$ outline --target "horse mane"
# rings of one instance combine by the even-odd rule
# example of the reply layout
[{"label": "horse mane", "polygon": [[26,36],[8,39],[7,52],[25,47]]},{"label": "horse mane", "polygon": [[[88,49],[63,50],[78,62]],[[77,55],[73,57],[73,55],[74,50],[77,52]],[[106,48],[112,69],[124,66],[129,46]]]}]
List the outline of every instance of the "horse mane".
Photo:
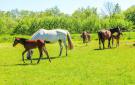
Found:
[{"label": "horse mane", "polygon": [[119,31],[115,31],[119,29],[118,27],[115,27],[108,30],[112,33],[117,32]]},{"label": "horse mane", "polygon": [[[29,40],[25,38],[19,38],[21,42],[22,41],[24,44],[26,40]],[[17,39],[17,38],[16,37],[16,39]]]},{"label": "horse mane", "polygon": [[23,38],[19,38],[23,41],[25,41],[29,39]]}]

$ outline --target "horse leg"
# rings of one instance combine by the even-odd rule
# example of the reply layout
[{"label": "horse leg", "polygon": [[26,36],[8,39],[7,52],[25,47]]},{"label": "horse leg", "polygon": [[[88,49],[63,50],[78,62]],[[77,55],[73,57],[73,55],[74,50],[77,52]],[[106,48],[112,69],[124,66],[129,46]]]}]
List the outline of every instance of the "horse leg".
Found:
[{"label": "horse leg", "polygon": [[32,64],[32,57],[33,51],[32,50],[28,50],[30,51],[30,56],[29,54],[31,62]]},{"label": "horse leg", "polygon": [[111,38],[109,38],[108,41],[108,48],[111,48],[110,43]]},{"label": "horse leg", "polygon": [[43,50],[50,62],[51,62],[50,58],[46,49],[47,48],[43,48]]},{"label": "horse leg", "polygon": [[42,52],[42,48],[38,47],[39,52],[40,54],[39,58],[37,62],[37,65],[39,63],[41,58],[43,54]]},{"label": "horse leg", "polygon": [[86,34],[86,40],[85,38],[86,45],[87,47],[88,43],[88,36]]},{"label": "horse leg", "polygon": [[67,40],[63,41],[66,51],[66,57],[67,55],[67,46],[66,41]]},{"label": "horse leg", "polygon": [[88,42],[88,37],[86,35],[86,40],[85,40],[87,44]]},{"label": "horse leg", "polygon": [[85,37],[83,37],[83,43],[85,43]]},{"label": "horse leg", "polygon": [[27,59],[30,59],[32,64],[32,58],[33,50],[28,50],[27,55]]},{"label": "horse leg", "polygon": [[119,38],[118,40],[118,48],[119,46]]},{"label": "horse leg", "polygon": [[117,40],[117,44],[116,47],[120,46],[119,45],[119,39],[115,39]]},{"label": "horse leg", "polygon": [[30,55],[31,53],[30,57],[31,55],[30,60],[31,58],[31,62],[32,64],[32,60],[33,50],[30,50]]},{"label": "horse leg", "polygon": [[29,50],[27,53],[27,59],[31,59],[33,52],[33,50]]},{"label": "horse leg", "polygon": [[90,42],[90,35],[88,35],[88,42]]},{"label": "horse leg", "polygon": [[114,43],[114,38],[112,36],[112,48]]},{"label": "horse leg", "polygon": [[22,60],[25,64],[24,58],[24,54],[28,51],[25,49],[22,53]]},{"label": "horse leg", "polygon": [[104,43],[106,42],[104,41],[106,40],[102,39],[103,49],[105,49]]},{"label": "horse leg", "polygon": [[99,49],[101,49],[101,39],[99,37]]},{"label": "horse leg", "polygon": [[31,56],[30,50],[27,52],[27,59],[31,59],[31,57],[30,54]]},{"label": "horse leg", "polygon": [[58,41],[60,46],[60,51],[59,56],[61,56],[63,48],[62,43],[62,41],[60,40]]}]

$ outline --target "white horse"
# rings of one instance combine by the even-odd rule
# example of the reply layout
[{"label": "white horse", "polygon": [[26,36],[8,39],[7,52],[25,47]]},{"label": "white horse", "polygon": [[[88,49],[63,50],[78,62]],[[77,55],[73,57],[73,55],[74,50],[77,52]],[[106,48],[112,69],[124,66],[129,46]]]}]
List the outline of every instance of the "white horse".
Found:
[{"label": "white horse", "polygon": [[[66,57],[67,55],[67,47],[66,38],[68,41],[68,45],[69,49],[73,49],[73,45],[70,34],[67,30],[58,29],[50,30],[40,29],[32,35],[32,40],[37,40],[38,39],[45,40],[46,43],[53,43],[58,41],[60,46],[60,51],[59,56],[61,56],[63,48],[62,43],[63,42],[66,49]],[[33,52],[31,51],[30,50],[27,54],[27,58],[30,59],[32,55]]]}]

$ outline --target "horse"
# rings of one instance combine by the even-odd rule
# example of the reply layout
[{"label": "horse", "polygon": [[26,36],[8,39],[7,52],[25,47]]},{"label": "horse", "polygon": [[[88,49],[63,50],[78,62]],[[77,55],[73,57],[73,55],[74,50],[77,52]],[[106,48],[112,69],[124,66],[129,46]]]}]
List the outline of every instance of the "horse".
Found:
[{"label": "horse", "polygon": [[115,27],[117,28],[113,28],[108,30],[103,29],[103,30],[98,31],[99,45],[99,49],[101,49],[101,41],[103,45],[103,50],[105,48],[104,44],[105,40],[109,39],[108,40],[108,48],[111,48],[110,43],[111,37],[112,39],[112,34],[116,32],[116,33],[120,33],[121,32],[119,27]]},{"label": "horse", "polygon": [[83,43],[86,43],[86,46],[89,41],[90,43],[90,39],[91,37],[89,33],[85,31],[84,30],[81,34],[81,37],[83,41]]},{"label": "horse", "polygon": [[[36,39],[46,40],[46,43],[52,43],[59,42],[60,50],[59,56],[61,56],[63,48],[62,43],[63,41],[66,51],[66,57],[67,55],[67,47],[71,50],[72,48],[73,50],[73,45],[70,34],[67,30],[58,29],[48,30],[42,29],[40,29],[32,35],[32,40],[38,40]],[[27,54],[27,59],[28,59],[32,56],[32,52],[30,50]],[[66,40],[68,40],[68,45],[67,45]]]},{"label": "horse", "polygon": [[122,32],[118,33],[114,34],[116,33],[112,34],[112,46],[113,48],[114,40],[115,38],[116,40],[116,47],[119,47],[119,43],[120,35],[124,36],[123,35]]},{"label": "horse", "polygon": [[[22,53],[22,60],[25,64],[24,58],[24,54],[28,51],[35,48],[38,48],[40,55],[38,60],[37,63],[38,64],[40,60],[43,55],[43,50],[47,56],[47,57],[51,63],[51,61],[47,51],[45,47],[45,43],[44,40],[30,40],[23,38],[15,38],[13,45],[14,48],[18,43],[19,45],[19,43],[23,45],[25,49]],[[31,64],[32,62],[32,57],[31,59]]]}]

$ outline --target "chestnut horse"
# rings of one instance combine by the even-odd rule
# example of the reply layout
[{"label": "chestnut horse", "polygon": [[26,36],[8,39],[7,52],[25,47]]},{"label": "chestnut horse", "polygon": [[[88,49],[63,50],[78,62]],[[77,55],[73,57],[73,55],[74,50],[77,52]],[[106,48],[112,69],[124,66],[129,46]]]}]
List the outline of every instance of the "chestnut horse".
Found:
[{"label": "chestnut horse", "polygon": [[[40,55],[39,59],[38,59],[37,63],[39,63],[41,56],[42,58],[43,52],[44,51],[47,56],[47,57],[51,63],[51,61],[49,57],[48,53],[45,47],[45,43],[44,40],[28,40],[24,38],[15,38],[13,45],[13,47],[17,45],[19,43],[23,45],[25,49],[22,53],[22,60],[25,64],[24,58],[24,54],[28,51],[35,48],[38,48]],[[32,57],[31,59],[31,64],[32,62]]]},{"label": "chestnut horse", "polygon": [[99,44],[99,49],[101,49],[101,41],[103,45],[103,49],[106,47],[104,46],[105,40],[108,40],[108,48],[111,48],[110,43],[110,41],[112,37],[113,33],[115,33],[115,32],[119,34],[120,32],[121,34],[120,28],[118,27],[115,28],[107,30],[101,30],[98,32]]},{"label": "chestnut horse", "polygon": [[81,35],[81,37],[83,41],[83,43],[86,43],[86,46],[89,41],[90,43],[90,39],[91,37],[89,33],[85,31],[83,31]]}]

